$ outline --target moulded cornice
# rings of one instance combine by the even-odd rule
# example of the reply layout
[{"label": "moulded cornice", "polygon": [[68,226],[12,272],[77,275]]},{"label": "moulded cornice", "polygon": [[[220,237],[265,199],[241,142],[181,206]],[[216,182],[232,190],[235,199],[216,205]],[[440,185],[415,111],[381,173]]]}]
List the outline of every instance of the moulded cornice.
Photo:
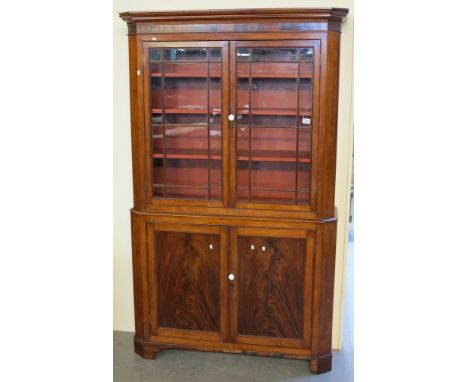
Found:
[{"label": "moulded cornice", "polygon": [[348,9],[342,8],[300,8],[268,9],[258,8],[254,9],[216,10],[169,11],[153,11],[123,12],[119,14],[121,18],[129,24],[138,23],[199,22],[208,22],[212,21],[221,22],[246,22],[259,19],[276,20],[293,20],[307,22],[325,22],[329,21],[342,22],[348,13]]}]

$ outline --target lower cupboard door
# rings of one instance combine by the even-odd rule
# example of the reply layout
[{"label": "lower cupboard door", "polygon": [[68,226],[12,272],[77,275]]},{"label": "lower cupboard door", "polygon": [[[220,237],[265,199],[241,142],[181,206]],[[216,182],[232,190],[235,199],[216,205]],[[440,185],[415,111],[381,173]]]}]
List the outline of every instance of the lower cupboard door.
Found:
[{"label": "lower cupboard door", "polygon": [[173,224],[165,223],[153,223],[148,226],[149,257],[148,262],[148,278],[150,310],[150,333],[161,340],[165,337],[189,340],[197,340],[220,341],[227,333],[227,300],[226,293],[227,283],[226,230],[222,227]]},{"label": "lower cupboard door", "polygon": [[234,341],[239,343],[280,347],[310,348],[312,291],[314,232],[297,230],[246,228],[231,229],[231,255],[228,279],[230,294],[230,334]]}]

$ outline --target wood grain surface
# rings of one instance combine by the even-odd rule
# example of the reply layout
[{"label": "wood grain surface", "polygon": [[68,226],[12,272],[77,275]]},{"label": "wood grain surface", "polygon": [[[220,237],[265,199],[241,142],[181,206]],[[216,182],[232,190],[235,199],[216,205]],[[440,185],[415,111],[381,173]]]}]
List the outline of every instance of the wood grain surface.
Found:
[{"label": "wood grain surface", "polygon": [[304,266],[306,250],[306,240],[290,238],[278,238],[248,237],[238,236],[239,283],[239,334],[291,338],[302,338],[303,331],[304,303]]},{"label": "wood grain surface", "polygon": [[175,232],[155,231],[155,249],[158,286],[159,325],[162,327],[192,330],[219,332],[219,245],[218,235]]}]

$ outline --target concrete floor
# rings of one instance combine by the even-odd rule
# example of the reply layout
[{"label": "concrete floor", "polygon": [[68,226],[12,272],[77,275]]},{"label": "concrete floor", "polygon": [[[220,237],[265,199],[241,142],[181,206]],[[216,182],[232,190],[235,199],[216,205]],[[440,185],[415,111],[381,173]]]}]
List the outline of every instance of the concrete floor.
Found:
[{"label": "concrete floor", "polygon": [[208,382],[212,381],[233,382],[280,382],[302,382],[306,381],[321,382],[349,382],[354,381],[353,311],[353,275],[354,263],[353,228],[350,224],[350,232],[349,253],[347,261],[347,269],[345,303],[345,320],[343,342],[343,350],[334,352],[332,371],[321,375],[316,375],[309,373],[309,361],[242,355],[236,355],[195,351],[169,350],[159,352],[156,360],[145,360],[133,353],[133,332],[114,332],[114,382],[121,382]]}]

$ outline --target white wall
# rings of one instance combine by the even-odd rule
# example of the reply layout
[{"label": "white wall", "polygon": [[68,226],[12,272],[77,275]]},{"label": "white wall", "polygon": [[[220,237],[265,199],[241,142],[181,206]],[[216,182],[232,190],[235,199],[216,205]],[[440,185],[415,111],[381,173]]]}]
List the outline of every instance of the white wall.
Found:
[{"label": "white wall", "polygon": [[338,216],[338,229],[333,334],[333,348],[341,348],[343,294],[347,240],[347,234],[349,202],[350,164],[352,142],[353,52],[353,0],[329,1],[305,0],[290,0],[286,1],[270,0],[238,0],[234,3],[215,0],[174,0],[164,3],[147,0],[114,0],[114,140],[113,144],[114,152],[114,330],[134,331],[130,220],[129,210],[133,205],[131,163],[130,119],[127,30],[126,24],[118,17],[118,13],[124,11],[208,9],[233,8],[274,8],[297,7],[342,7],[351,9],[348,18],[342,29],[342,40],[340,74],[340,94],[339,101],[337,178],[335,200]]}]

